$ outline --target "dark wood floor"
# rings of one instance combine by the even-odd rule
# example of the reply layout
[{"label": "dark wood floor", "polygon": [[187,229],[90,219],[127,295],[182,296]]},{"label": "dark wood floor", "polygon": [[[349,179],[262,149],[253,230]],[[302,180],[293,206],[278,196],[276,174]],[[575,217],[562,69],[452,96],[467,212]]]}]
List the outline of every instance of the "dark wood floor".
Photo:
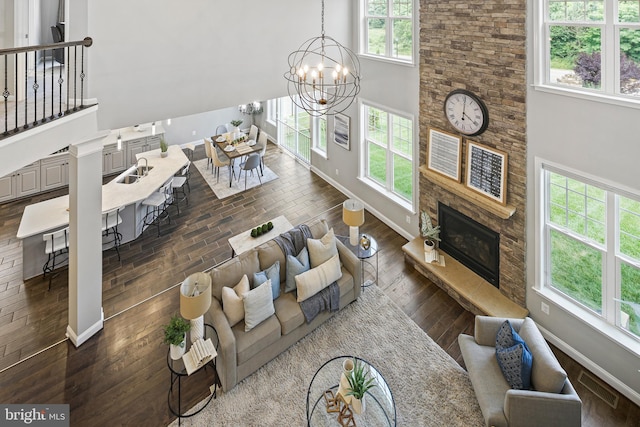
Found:
[{"label": "dark wood floor", "polygon": [[[271,145],[265,163],[280,176],[277,180],[227,199],[218,200],[196,170],[192,173],[190,204],[181,217],[176,217],[159,238],[151,231],[121,249],[122,261],[112,252],[105,252],[103,266],[103,307],[107,318],[103,330],[77,349],[66,340],[0,373],[0,403],[68,403],[71,407],[72,426],[133,425],[162,426],[174,420],[167,407],[169,373],[166,364],[167,347],[162,343],[162,326],[179,308],[178,290],[172,287],[190,274],[210,267],[228,258],[231,252],[227,244],[228,237],[279,215],[285,215],[292,224],[302,223],[316,216],[326,217],[339,234],[346,234],[339,205],[347,197]],[[46,292],[47,283],[37,278],[24,283],[21,279],[21,251],[15,235],[24,206],[44,198],[39,196],[0,206],[0,369],[64,338],[67,321],[67,276],[64,272],[53,280],[52,291]],[[424,330],[459,363],[463,365],[456,339],[459,333],[473,333],[473,317],[442,291],[404,263],[401,247],[407,241],[367,211],[363,230],[375,237],[380,245],[379,286]],[[584,426],[636,426],[640,417],[640,410],[623,397],[616,411],[612,409],[577,383],[577,376],[582,368],[561,352],[557,354],[584,402]],[[193,404],[205,397],[210,378],[202,371],[189,378],[191,385],[183,389],[183,400]],[[203,158],[203,146],[198,146],[195,157]]]}]

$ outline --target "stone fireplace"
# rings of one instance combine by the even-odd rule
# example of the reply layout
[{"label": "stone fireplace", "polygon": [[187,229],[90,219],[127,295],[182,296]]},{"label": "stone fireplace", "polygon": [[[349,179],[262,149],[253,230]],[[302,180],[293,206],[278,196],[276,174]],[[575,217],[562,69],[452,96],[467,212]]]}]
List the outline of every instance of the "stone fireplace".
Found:
[{"label": "stone fireplace", "polygon": [[441,227],[439,248],[457,260],[496,287],[499,288],[499,262],[500,258],[499,253],[500,235],[487,227],[442,203],[438,203],[438,223]]}]

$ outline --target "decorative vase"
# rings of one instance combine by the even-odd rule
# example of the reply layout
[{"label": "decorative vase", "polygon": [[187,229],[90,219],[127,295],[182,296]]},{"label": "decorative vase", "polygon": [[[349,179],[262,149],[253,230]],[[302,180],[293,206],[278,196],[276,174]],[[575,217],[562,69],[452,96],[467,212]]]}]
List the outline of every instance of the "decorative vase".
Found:
[{"label": "decorative vase", "polygon": [[363,413],[364,413],[366,407],[365,402],[366,404],[365,396],[367,395],[364,395],[361,400],[354,397],[352,397],[351,401],[351,405],[354,412],[359,415]]},{"label": "decorative vase", "polygon": [[369,250],[371,243],[371,241],[369,237],[365,234],[363,234],[360,239],[360,244],[362,249],[366,251]]},{"label": "decorative vase", "polygon": [[346,378],[349,378],[352,374],[354,367],[354,363],[352,359],[348,358],[343,361],[343,373],[345,374]]},{"label": "decorative vase", "polygon": [[424,243],[424,250],[426,253],[430,253],[435,248],[435,244],[433,241],[429,240],[425,240]]},{"label": "decorative vase", "polygon": [[184,354],[186,349],[186,333],[185,333],[182,341],[179,345],[175,345],[171,344],[170,347],[170,356],[172,360],[177,360],[181,358]]},{"label": "decorative vase", "polygon": [[168,156],[168,151],[161,151],[161,157],[164,158]]}]

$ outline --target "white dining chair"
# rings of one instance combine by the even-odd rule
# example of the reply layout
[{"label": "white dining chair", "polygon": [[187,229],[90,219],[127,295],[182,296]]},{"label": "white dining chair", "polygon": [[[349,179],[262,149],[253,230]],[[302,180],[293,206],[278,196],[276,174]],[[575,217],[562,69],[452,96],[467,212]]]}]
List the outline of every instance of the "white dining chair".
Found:
[{"label": "white dining chair", "polygon": [[268,141],[268,135],[265,131],[261,131],[259,135],[257,143],[262,145],[261,149],[259,153],[260,159],[260,165],[261,175],[264,175],[264,156],[266,152]]}]

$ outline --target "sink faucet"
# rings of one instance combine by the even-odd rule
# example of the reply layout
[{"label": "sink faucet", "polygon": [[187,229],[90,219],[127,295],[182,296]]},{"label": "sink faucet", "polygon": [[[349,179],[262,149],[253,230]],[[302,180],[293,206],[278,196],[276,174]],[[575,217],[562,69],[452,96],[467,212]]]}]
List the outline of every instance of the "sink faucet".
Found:
[{"label": "sink faucet", "polygon": [[143,157],[140,157],[137,162],[136,164],[136,168],[140,167],[138,165],[142,159],[143,160],[145,161],[145,168],[143,174],[143,176],[146,176],[148,173],[148,162],[147,158]]}]

